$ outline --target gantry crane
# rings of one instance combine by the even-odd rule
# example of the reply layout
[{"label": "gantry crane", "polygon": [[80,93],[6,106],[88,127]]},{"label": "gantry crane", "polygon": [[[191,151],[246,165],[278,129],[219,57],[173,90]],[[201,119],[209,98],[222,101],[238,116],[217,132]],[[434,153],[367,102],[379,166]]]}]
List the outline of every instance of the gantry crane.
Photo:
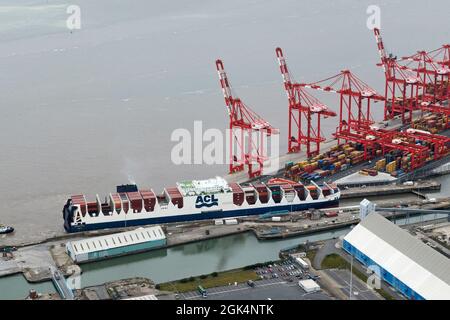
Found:
[{"label": "gantry crane", "polygon": [[319,154],[321,142],[325,141],[325,137],[321,134],[321,117],[332,117],[337,116],[335,112],[331,111],[328,107],[306,91],[302,86],[297,83],[293,82],[290,74],[281,48],[277,47],[276,53],[286,92],[288,99],[289,108],[288,129],[288,152],[293,153],[301,151],[301,145],[306,146],[306,151],[307,157],[312,157]]},{"label": "gantry crane", "polygon": [[432,104],[439,104],[448,99],[449,79],[450,71],[449,66],[441,65],[437,62],[425,51],[419,51],[415,54],[410,56],[403,57],[398,61],[403,63],[407,68],[416,72],[418,77],[421,77],[421,81],[423,85],[420,91],[419,96],[421,102],[428,102]]},{"label": "gantry crane", "polygon": [[265,147],[265,138],[273,134],[277,134],[278,130],[273,127],[266,121],[247,106],[238,98],[233,96],[229,80],[228,79],[221,60],[216,60],[216,66],[225,101],[229,116],[229,157],[229,174],[245,170],[243,169],[247,164],[249,177],[253,178],[261,175],[263,171],[264,161],[267,159]]},{"label": "gantry crane", "polygon": [[349,70],[343,70],[338,74],[320,81],[300,84],[300,86],[326,92],[330,92],[339,94],[339,123],[335,135],[340,144],[341,140],[348,141],[354,141],[364,145],[364,158],[367,159],[373,156],[368,151],[373,146],[375,138],[367,134],[370,130],[374,122],[371,116],[371,107],[374,102],[383,101],[384,97],[379,94],[368,85],[361,80]]},{"label": "gantry crane", "polygon": [[412,112],[418,108],[418,100],[419,88],[423,85],[420,78],[416,73],[408,69],[407,67],[399,65],[395,56],[387,54],[381,36],[379,28],[373,28],[381,61],[378,65],[383,67],[385,75],[385,95],[384,120],[393,119],[395,116],[400,115],[403,124],[410,124],[412,121]]},{"label": "gantry crane", "polygon": [[[432,50],[427,53],[433,60],[433,61],[437,63],[444,68],[448,70],[450,67],[450,44],[445,44],[440,47],[440,48],[433,50]],[[450,80],[448,75],[447,78],[447,85],[446,89],[447,93],[447,97],[445,98],[447,105],[448,105],[450,98]]]}]

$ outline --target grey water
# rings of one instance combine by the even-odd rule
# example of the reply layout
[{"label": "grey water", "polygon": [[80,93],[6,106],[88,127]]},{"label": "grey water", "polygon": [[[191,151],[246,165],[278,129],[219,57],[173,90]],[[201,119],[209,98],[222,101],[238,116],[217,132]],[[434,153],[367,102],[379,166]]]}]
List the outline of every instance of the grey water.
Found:
[{"label": "grey water", "polygon": [[[71,32],[66,28],[67,8],[73,2],[58,0],[0,0],[0,222],[17,228],[14,236],[0,238],[0,243],[34,241],[63,233],[61,209],[68,195],[80,193],[104,195],[114,190],[115,185],[130,182],[160,190],[183,179],[204,178],[227,173],[224,165],[173,165],[170,156],[172,147],[171,134],[177,127],[192,130],[194,120],[203,120],[203,128],[226,129],[227,117],[214,65],[216,58],[222,58],[234,89],[245,102],[280,130],[280,154],[286,151],[287,103],[274,52],[276,46],[282,46],[293,76],[299,81],[311,82],[336,74],[343,69],[350,69],[379,92],[383,90],[383,73],[376,65],[379,59],[372,32],[366,28],[367,8],[373,1],[346,0],[330,1],[265,0],[191,1],[135,0],[131,2],[115,0],[77,0],[81,13],[81,29]],[[302,239],[260,243],[249,235],[227,237],[224,242],[214,240],[86,266],[83,278],[87,285],[127,276],[145,275],[159,281],[220,270],[274,258],[279,248]],[[420,49],[430,50],[448,42],[450,4],[444,0],[430,2],[416,1],[378,1],[381,11],[381,26],[387,50],[399,56],[411,54]],[[31,286],[19,275],[1,279],[1,298],[23,298]],[[315,94],[337,112],[336,95]],[[323,122],[323,131],[328,138],[335,127],[335,120],[331,118]],[[373,112],[374,120],[381,120],[381,105],[374,105]],[[450,179],[442,178],[443,192],[448,189]],[[44,283],[38,290],[54,290]]]},{"label": "grey water", "polygon": [[[350,227],[336,230],[281,240],[265,241],[259,241],[252,233],[246,233],[192,243],[165,249],[161,249],[144,253],[116,258],[82,265],[82,272],[80,284],[83,287],[101,284],[110,281],[140,276],[148,278],[158,283],[204,274],[209,274],[216,271],[222,271],[271,260],[277,260],[279,251],[292,245],[341,237],[349,232]],[[5,278],[0,278],[0,288],[6,288],[11,285],[13,290],[0,290],[0,299],[23,299],[32,288],[42,293],[55,291],[51,282],[35,285],[26,282],[22,275],[17,275]],[[394,223],[401,225],[428,221],[445,217],[445,214],[428,214],[428,215],[397,219]]]},{"label": "grey water", "polygon": [[[298,81],[313,82],[349,68],[377,90],[382,91],[383,75],[381,69],[375,66],[379,59],[372,31],[366,27],[367,8],[373,1],[348,0],[328,1],[266,0],[192,1],[135,0],[131,2],[115,0],[79,0],[81,29],[71,32],[66,28],[67,8],[73,2],[58,0],[0,0],[0,223],[13,225],[17,231],[8,241],[19,242],[37,240],[63,233],[61,208],[70,194],[105,195],[114,190],[115,186],[129,181],[159,190],[183,179],[204,178],[227,173],[224,165],[173,165],[170,156],[172,147],[171,134],[177,127],[192,130],[194,120],[202,120],[204,129],[211,128],[226,129],[227,116],[214,64],[215,59],[222,58],[234,89],[245,102],[280,130],[280,153],[286,151],[287,103],[274,51],[276,45],[283,48],[292,73]],[[449,37],[448,19],[450,8],[449,1],[384,1],[378,1],[381,11],[381,26],[388,51],[400,55],[411,54],[420,49],[434,49],[447,42]],[[317,95],[337,111],[336,95]],[[330,118],[324,121],[324,133],[329,137],[336,121]],[[381,105],[373,107],[374,119],[381,120]]]}]

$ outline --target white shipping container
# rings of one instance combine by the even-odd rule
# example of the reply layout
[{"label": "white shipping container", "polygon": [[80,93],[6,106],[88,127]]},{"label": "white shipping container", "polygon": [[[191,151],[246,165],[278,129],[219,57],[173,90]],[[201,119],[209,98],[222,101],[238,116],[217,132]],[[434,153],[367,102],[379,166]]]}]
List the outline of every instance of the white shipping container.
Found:
[{"label": "white shipping container", "polygon": [[222,219],[216,219],[214,222],[215,225],[223,225],[224,223]]},{"label": "white shipping container", "polygon": [[272,217],[272,221],[276,222],[280,222],[281,221],[281,217]]},{"label": "white shipping container", "polygon": [[224,221],[226,225],[237,225],[238,223],[237,219],[225,219]]}]

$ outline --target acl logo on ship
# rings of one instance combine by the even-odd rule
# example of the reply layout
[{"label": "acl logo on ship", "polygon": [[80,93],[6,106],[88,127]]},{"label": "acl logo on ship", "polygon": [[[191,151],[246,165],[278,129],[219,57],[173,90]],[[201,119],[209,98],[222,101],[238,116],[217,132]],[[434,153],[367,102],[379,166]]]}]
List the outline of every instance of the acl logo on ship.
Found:
[{"label": "acl logo on ship", "polygon": [[218,199],[214,196],[216,195],[206,195],[202,196],[198,196],[196,200],[195,207],[198,208],[207,207],[218,206]]}]

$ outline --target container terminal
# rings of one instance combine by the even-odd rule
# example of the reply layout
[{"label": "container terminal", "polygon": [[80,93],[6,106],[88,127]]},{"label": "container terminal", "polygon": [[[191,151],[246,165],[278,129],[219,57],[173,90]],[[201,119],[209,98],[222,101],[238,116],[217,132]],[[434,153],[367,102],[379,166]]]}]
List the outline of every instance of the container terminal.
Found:
[{"label": "container terminal", "polygon": [[[265,174],[264,167],[269,159],[262,148],[240,140],[244,133],[268,138],[280,132],[248,107],[233,93],[222,60],[215,62],[229,117],[229,127],[234,136],[233,143],[243,146],[240,153],[234,153],[235,145],[231,146],[229,176],[210,180],[186,181],[165,189],[161,196],[148,189],[139,189],[134,185],[119,186],[116,193],[110,194],[103,203],[97,195],[94,201],[87,201],[84,195],[75,195],[68,199],[63,211],[65,228],[69,232],[79,232],[46,242],[17,248],[11,246],[2,248],[4,262],[0,271],[0,276],[22,272],[29,281],[52,279],[56,287],[63,277],[80,271],[78,263],[164,247],[237,233],[251,231],[260,239],[284,238],[357,224],[362,220],[358,213],[362,206],[326,208],[337,204],[340,198],[375,196],[397,192],[413,192],[419,197],[415,201],[379,203],[379,214],[391,219],[423,214],[450,207],[450,198],[429,198],[422,192],[439,188],[438,184],[415,179],[418,172],[431,170],[448,162],[450,141],[448,128],[449,102],[449,45],[428,52],[420,51],[416,54],[398,59],[385,51],[379,29],[373,30],[385,78],[385,94],[378,93],[348,69],[324,80],[298,83],[294,81],[281,48],[275,50],[288,100],[288,153],[280,157],[281,168],[275,173]],[[337,114],[310,93],[315,90],[336,94],[340,100]],[[159,238],[137,239],[135,225],[163,224],[158,230]],[[328,139],[321,134],[320,120],[327,117],[338,117],[338,125],[332,139]],[[384,104],[384,119],[380,122],[374,121],[370,110],[378,104]],[[317,285],[304,280],[300,286],[305,290],[317,291]],[[61,297],[67,299],[73,298],[73,291],[61,288],[59,292]],[[234,206],[245,205],[240,210],[225,208],[219,201]],[[156,207],[161,211],[151,222],[145,215],[152,216]],[[206,212],[205,222],[196,217]],[[105,248],[95,248],[104,241]],[[346,248],[350,255],[353,249]],[[114,235],[118,230],[124,233]]]},{"label": "container terminal", "polygon": [[[72,195],[63,207],[64,227],[69,233],[104,228],[117,228],[127,226],[188,221],[260,214],[282,210],[295,211],[336,205],[340,197],[339,187],[329,182],[333,176],[368,162],[374,166],[359,169],[358,175],[370,176],[373,181],[388,181],[405,179],[408,175],[428,164],[446,159],[449,154],[450,138],[443,134],[437,134],[448,129],[449,73],[448,56],[444,49],[404,58],[398,61],[385,52],[380,30],[374,29],[375,38],[386,80],[384,95],[378,93],[349,70],[343,70],[338,74],[319,81],[308,83],[298,83],[294,81],[281,48],[275,50],[289,103],[288,154],[298,156],[296,161],[285,162],[283,176],[267,177],[264,181],[260,179],[264,172],[264,162],[268,160],[261,140],[257,147],[253,143],[253,135],[269,138],[279,132],[233,94],[222,60],[216,60],[216,67],[229,116],[229,128],[231,133],[229,174],[233,175],[248,168],[247,178],[241,183],[227,181],[221,178],[180,182],[174,187],[165,188],[162,194],[156,194],[151,188],[140,189],[135,185],[118,186],[116,193],[109,194],[102,203],[98,194],[93,201],[88,201],[85,195]],[[337,94],[339,98],[339,113],[338,125],[334,134],[337,144],[321,151],[320,146],[327,138],[321,136],[320,117],[333,117],[338,115],[313,96],[306,90],[317,90]],[[376,123],[370,112],[376,102],[384,103],[384,123]],[[390,126],[390,121],[400,120],[397,126]],[[300,152],[303,146],[307,153],[301,157]],[[410,91],[415,94],[410,96],[405,93]],[[397,97],[396,92],[404,94]]]}]

